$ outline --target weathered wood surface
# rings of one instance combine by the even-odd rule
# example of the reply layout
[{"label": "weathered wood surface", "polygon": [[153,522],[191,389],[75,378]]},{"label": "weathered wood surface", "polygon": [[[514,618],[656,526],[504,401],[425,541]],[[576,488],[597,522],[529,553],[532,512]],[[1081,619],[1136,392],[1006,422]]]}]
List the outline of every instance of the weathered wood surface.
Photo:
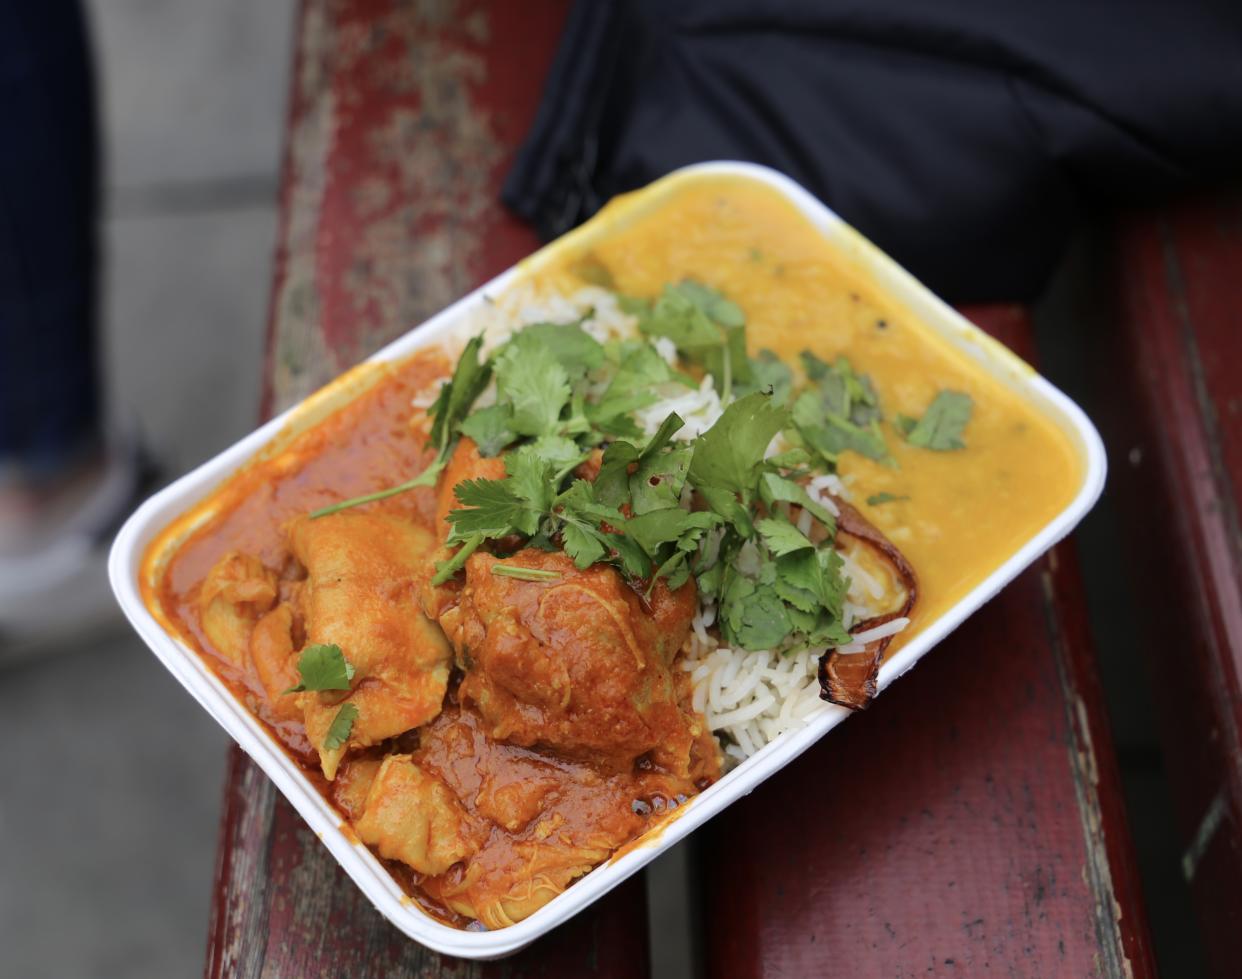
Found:
[{"label": "weathered wood surface", "polygon": [[[709,977],[811,976],[892,977],[935,975],[1081,976],[1150,976],[1154,965],[1104,711],[1097,686],[1073,548],[1065,543],[1012,584],[858,716],[705,828],[702,887]],[[970,310],[975,320],[1021,353],[1030,350],[1030,320],[1011,307]]]},{"label": "weathered wood surface", "polygon": [[1237,976],[1242,954],[1242,534],[1238,515],[1242,504],[1242,195],[1237,190],[1126,218],[1119,228],[1112,286],[1119,303],[1093,359],[1101,383],[1114,392],[1103,420],[1107,439],[1124,450],[1115,461],[1112,492],[1121,509],[1128,551],[1118,566],[1127,569],[1136,596],[1137,635],[1136,666],[1145,662],[1153,672],[1162,738],[1178,821],[1183,871],[1190,886],[1210,967],[1217,976]]},{"label": "weathered wood surface", "polygon": [[304,0],[300,17],[282,185],[282,212],[271,313],[265,410],[295,402],[381,346],[531,252],[537,243],[531,231],[503,208],[497,197],[503,176],[531,122],[570,0]]}]

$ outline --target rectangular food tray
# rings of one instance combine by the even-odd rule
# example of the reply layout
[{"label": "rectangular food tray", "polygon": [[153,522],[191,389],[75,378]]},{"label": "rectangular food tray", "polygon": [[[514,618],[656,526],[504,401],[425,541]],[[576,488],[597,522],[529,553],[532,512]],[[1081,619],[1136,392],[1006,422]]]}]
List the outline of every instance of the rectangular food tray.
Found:
[{"label": "rectangular food tray", "polygon": [[[410,937],[439,952],[474,959],[498,958],[520,949],[584,908],[792,761],[848,716],[850,711],[832,705],[803,728],[782,735],[683,806],[678,815],[584,877],[530,917],[506,929],[471,933],[439,923],[414,905],[367,847],[341,830],[341,818],[270,735],[191,648],[170,632],[144,604],[140,584],[145,550],[158,535],[275,440],[320,419],[358,393],[350,372],[150,498],[125,524],[112,547],[109,564],[110,581],[125,615],[162,663],[270,777],[379,911]],[[685,186],[709,177],[732,176],[768,185],[792,203],[834,248],[910,312],[912,322],[941,336],[1053,423],[1068,437],[1081,459],[1081,482],[1072,501],[965,597],[932,622],[882,666],[877,687],[885,688],[1077,524],[1098,498],[1104,484],[1106,459],[1098,433],[1079,407],[1006,348],[969,323],[791,179],[767,168],[733,162],[714,162],[684,168],[611,205],[606,216],[597,217],[481,287],[375,354],[371,361],[396,360],[459,332],[486,300],[530,272],[554,263],[566,252],[583,250],[629,216],[649,213]],[[189,526],[164,545],[162,557],[169,556],[194,527]]]}]

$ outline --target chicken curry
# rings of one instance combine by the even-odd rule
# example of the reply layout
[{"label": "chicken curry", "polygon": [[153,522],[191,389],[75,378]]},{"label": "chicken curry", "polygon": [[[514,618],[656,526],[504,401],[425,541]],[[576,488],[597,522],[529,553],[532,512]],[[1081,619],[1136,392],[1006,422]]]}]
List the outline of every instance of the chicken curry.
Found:
[{"label": "chicken curry", "polygon": [[[476,338],[460,354],[431,348],[400,362],[370,367],[373,382],[348,404],[244,468],[150,547],[148,598],[312,777],[357,835],[428,912],[461,927],[501,928],[525,917],[720,778],[726,755],[683,661],[696,642],[742,650],[816,650],[824,699],[865,707],[884,651],[953,604],[1071,499],[1081,464],[1061,433],[876,291],[774,190],[730,178],[690,185],[652,214],[619,224],[591,246],[535,273],[535,287],[561,296],[589,284],[639,330],[622,338],[599,333],[595,306],[573,321],[528,322],[489,353]],[[876,582],[871,599],[855,590],[861,579]]]}]

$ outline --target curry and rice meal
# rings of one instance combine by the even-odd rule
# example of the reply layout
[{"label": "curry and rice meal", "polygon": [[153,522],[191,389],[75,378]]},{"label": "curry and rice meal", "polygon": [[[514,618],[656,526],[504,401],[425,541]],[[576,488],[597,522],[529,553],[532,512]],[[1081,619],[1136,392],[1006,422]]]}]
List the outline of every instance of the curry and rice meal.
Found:
[{"label": "curry and rice meal", "polygon": [[362,394],[224,483],[160,570],[147,598],[266,726],[415,900],[431,914],[461,927],[498,929],[526,917],[774,739],[834,704],[860,710],[871,700],[885,655],[966,593],[1072,496],[1078,464],[1066,438],[1004,388],[874,292],[773,189],[724,177],[698,184],[494,297],[454,349],[436,347],[379,367]]}]

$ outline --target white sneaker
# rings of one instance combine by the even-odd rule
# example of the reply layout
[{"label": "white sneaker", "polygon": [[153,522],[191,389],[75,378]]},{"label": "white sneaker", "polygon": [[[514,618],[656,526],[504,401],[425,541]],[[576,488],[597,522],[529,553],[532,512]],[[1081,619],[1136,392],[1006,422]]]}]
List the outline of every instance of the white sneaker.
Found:
[{"label": "white sneaker", "polygon": [[108,583],[106,568],[108,549],[119,526],[155,483],[154,470],[134,441],[109,446],[104,464],[92,484],[68,512],[57,516],[54,526],[41,532],[37,543],[25,549],[0,553],[0,667],[80,636],[93,635],[120,625],[122,618]]}]

